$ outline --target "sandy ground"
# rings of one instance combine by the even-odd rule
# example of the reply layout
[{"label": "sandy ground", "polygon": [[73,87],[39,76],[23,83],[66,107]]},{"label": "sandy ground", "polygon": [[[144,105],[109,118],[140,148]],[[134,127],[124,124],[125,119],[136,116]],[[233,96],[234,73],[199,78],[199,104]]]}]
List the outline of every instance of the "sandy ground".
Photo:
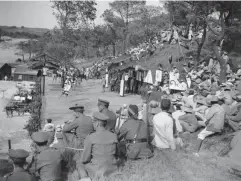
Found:
[{"label": "sandy ground", "polygon": [[[10,139],[12,140],[13,148],[21,148],[21,146],[26,144],[22,144],[26,142],[27,132],[23,129],[26,122],[29,118],[29,116],[19,116],[15,113],[14,112],[14,117],[10,118],[7,117],[4,109],[7,104],[11,99],[13,95],[17,92],[16,83],[17,82],[4,81],[0,81],[0,118],[1,116],[0,123],[0,152],[5,152],[7,149],[7,140]],[[3,96],[3,92],[1,92],[5,90],[4,94],[4,98]]]},{"label": "sandy ground", "polygon": [[72,111],[69,110],[69,108],[77,103],[85,106],[85,114],[91,116],[93,112],[97,111],[97,104],[98,98],[102,98],[108,100],[110,103],[110,109],[115,112],[121,105],[126,104],[135,104],[140,105],[142,101],[141,102],[140,96],[134,95],[129,95],[124,97],[120,97],[117,93],[112,92],[108,92],[102,93],[101,85],[100,80],[93,80],[83,81],[80,86],[79,86],[73,91],[71,91],[68,97],[63,96],[60,98],[62,91],[61,85],[58,83],[52,83],[52,78],[47,78],[46,83],[48,84],[46,88],[46,105],[45,118],[52,118],[55,124],[63,124],[67,120],[72,119]]}]

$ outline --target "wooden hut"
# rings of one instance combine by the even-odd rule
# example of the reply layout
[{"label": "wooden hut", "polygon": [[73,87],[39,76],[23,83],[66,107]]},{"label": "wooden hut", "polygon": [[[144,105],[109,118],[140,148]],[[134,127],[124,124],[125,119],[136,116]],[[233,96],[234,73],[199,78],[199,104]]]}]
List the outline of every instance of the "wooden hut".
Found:
[{"label": "wooden hut", "polygon": [[19,66],[17,66],[14,74],[14,81],[35,81],[37,77],[38,71],[29,69],[27,66],[23,65]]}]

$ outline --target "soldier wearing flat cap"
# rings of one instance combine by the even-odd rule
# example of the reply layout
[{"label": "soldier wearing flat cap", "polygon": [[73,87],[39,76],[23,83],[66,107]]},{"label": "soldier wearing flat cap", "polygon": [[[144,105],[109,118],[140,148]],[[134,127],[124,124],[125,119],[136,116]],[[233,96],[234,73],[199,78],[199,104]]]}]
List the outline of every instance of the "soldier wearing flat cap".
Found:
[{"label": "soldier wearing flat cap", "polygon": [[106,126],[107,131],[108,130],[113,131],[115,130],[116,120],[117,118],[114,112],[110,111],[108,108],[110,103],[107,101],[103,99],[98,99],[98,106],[99,112],[100,112],[107,116],[108,118]]},{"label": "soldier wearing flat cap", "polygon": [[96,111],[93,115],[93,121],[95,132],[86,137],[84,145],[84,148],[80,162],[78,163],[77,164],[79,175],[83,180],[88,180],[90,176],[90,178],[105,176],[107,176],[117,170],[117,162],[116,158],[117,148],[117,144],[118,142],[116,134],[113,133],[106,129],[106,125],[107,123],[108,117],[101,113],[97,112]]},{"label": "soldier wearing flat cap", "polygon": [[11,149],[10,151],[9,149],[9,157],[12,161],[14,165],[14,171],[10,174],[4,178],[0,180],[11,181],[21,181],[19,180],[28,181],[35,181],[36,179],[35,177],[31,175],[23,168],[26,163],[26,159],[29,155],[30,154],[26,151],[22,149],[19,149],[15,150]]},{"label": "soldier wearing flat cap", "polygon": [[48,147],[47,142],[48,144],[49,135],[44,132],[36,132],[31,135],[32,139],[36,145],[36,149],[33,158],[32,156],[32,161],[29,166],[31,172],[37,176],[42,181],[61,181],[62,179],[62,161],[63,159],[60,152],[56,149]]},{"label": "soldier wearing flat cap", "polygon": [[[91,117],[84,115],[84,106],[78,105],[80,104],[75,104],[75,105],[69,108],[69,109],[74,111],[74,113],[75,119],[71,122],[65,124],[63,128],[63,135],[67,137],[67,141],[68,140],[71,147],[78,148],[83,148],[84,138],[85,140],[86,136],[93,132],[94,132],[92,121]],[[74,131],[74,135],[72,134],[68,134],[72,131]]]},{"label": "soldier wearing flat cap", "polygon": [[148,134],[147,125],[143,120],[139,119],[138,118],[138,107],[135,105],[129,105],[128,111],[129,117],[123,124],[118,133],[118,137],[119,141],[124,140],[125,140],[125,142],[126,150],[122,150],[122,152],[127,152],[125,153],[121,153],[127,156],[127,158],[135,160],[136,159],[149,158],[153,156],[153,154],[149,145],[148,140],[149,135]]}]

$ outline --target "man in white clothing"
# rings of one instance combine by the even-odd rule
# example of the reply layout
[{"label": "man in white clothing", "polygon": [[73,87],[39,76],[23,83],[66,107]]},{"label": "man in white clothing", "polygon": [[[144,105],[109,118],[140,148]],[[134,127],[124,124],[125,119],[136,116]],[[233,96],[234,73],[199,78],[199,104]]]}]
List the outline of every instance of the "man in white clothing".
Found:
[{"label": "man in white clothing", "polygon": [[157,114],[153,117],[153,125],[154,137],[153,142],[152,144],[158,148],[163,149],[167,148],[171,148],[173,150],[177,149],[176,148],[175,139],[173,133],[173,120],[171,116],[169,115],[168,110],[169,110],[171,105],[171,101],[168,99],[163,99],[161,103],[161,108],[163,112],[161,112]]}]

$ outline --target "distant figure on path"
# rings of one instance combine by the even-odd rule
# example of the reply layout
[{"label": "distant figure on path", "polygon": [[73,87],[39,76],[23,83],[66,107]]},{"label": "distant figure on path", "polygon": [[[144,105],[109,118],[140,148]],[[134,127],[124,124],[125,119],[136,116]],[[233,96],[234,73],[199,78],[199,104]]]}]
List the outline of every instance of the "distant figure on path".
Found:
[{"label": "distant figure on path", "polygon": [[102,79],[101,83],[103,91],[102,89],[102,92],[105,92],[105,88],[106,82],[105,76],[103,76]]}]

